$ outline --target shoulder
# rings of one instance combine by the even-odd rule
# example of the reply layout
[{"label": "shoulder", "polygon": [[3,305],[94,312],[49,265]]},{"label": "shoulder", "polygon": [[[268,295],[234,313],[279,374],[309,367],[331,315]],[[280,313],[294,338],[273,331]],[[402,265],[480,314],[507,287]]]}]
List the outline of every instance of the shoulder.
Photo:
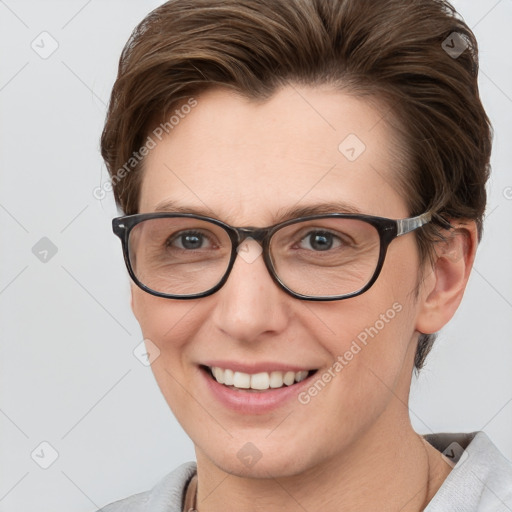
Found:
[{"label": "shoulder", "polygon": [[188,483],[196,472],[196,463],[190,462],[182,465],[167,475],[154,486],[151,490],[136,494],[105,506],[97,512],[181,512],[183,499]]},{"label": "shoulder", "polygon": [[462,510],[475,510],[493,512],[512,511],[512,464],[499,450],[484,431],[466,434],[432,434],[425,436],[426,440],[453,461],[453,468],[441,487],[424,512],[446,512]]}]

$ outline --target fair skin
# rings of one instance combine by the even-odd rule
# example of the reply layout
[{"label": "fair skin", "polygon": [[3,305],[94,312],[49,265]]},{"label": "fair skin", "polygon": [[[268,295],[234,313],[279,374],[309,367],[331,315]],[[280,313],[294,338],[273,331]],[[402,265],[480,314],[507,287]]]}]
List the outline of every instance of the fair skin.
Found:
[{"label": "fair skin", "polygon": [[[367,293],[344,301],[316,302],[297,300],[276,286],[267,271],[261,256],[250,262],[238,257],[227,283],[213,295],[195,300],[171,300],[153,296],[132,285],[132,307],[145,336],[161,350],[151,367],[165,399],[196,447],[198,470],[198,509],[202,512],[234,510],[419,511],[428,503],[452,469],[442,455],[413,431],[407,406],[418,332],[432,333],[441,329],[453,315],[463,295],[477,244],[474,223],[458,224],[453,236],[438,249],[433,269],[428,263],[416,298],[420,261],[413,233],[392,241],[379,279]],[[154,212],[170,201],[189,211],[197,211],[235,226],[267,226],[278,222],[283,209],[343,201],[366,214],[398,219],[410,216],[395,184],[390,132],[380,113],[363,101],[333,89],[286,86],[265,102],[250,102],[225,90],[211,90],[197,97],[198,105],[147,156],[140,197],[140,213]],[[297,391],[274,407],[241,411],[225,404],[212,391],[202,366],[213,361],[226,367],[240,365],[250,374],[284,365],[324,374],[365,328],[372,325],[397,302],[402,308],[307,405],[296,399],[299,391],[308,390],[315,375],[297,385]],[[351,132],[364,142],[366,150],[352,163],[337,148]],[[239,450],[262,456],[255,464],[245,465]],[[251,392],[236,391],[242,403]]]}]

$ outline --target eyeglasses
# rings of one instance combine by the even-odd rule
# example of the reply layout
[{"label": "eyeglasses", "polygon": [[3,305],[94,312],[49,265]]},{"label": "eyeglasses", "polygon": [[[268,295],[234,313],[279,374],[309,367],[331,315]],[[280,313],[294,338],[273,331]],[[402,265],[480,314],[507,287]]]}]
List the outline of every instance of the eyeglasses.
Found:
[{"label": "eyeglasses", "polygon": [[131,277],[138,287],[155,296],[176,299],[191,299],[209,296],[217,291],[226,283],[243,242],[252,238],[261,244],[263,259],[270,274],[277,285],[292,296],[302,300],[323,301],[342,300],[362,294],[372,286],[380,274],[389,244],[396,238],[419,228],[432,220],[431,212],[427,212],[419,216],[397,220],[365,215],[335,213],[296,218],[266,228],[234,227],[213,218],[188,213],[159,213],[137,214],[115,218],[112,222],[113,232],[121,239],[126,266]]}]

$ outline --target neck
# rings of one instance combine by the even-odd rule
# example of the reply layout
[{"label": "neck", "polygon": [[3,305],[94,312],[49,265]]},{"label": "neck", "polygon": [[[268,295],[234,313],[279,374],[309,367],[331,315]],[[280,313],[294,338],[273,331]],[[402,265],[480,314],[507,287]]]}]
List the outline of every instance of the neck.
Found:
[{"label": "neck", "polygon": [[198,450],[197,454],[198,468],[198,485],[197,508],[200,512],[214,512],[226,510],[226,503],[236,504],[237,510],[298,511],[311,510],[365,512],[369,510],[415,512],[423,510],[438,490],[451,468],[443,459],[442,455],[415,432],[408,421],[400,423],[392,422],[393,428],[385,428],[381,423],[362,436],[345,451],[335,454],[328,460],[299,474],[285,477],[249,478],[228,474],[217,467]]}]

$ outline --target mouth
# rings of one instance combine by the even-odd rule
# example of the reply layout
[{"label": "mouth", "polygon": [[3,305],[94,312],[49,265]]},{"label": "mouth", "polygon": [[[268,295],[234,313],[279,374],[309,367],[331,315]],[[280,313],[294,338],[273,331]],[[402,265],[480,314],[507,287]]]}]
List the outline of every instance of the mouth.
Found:
[{"label": "mouth", "polygon": [[294,371],[282,371],[260,372],[252,374],[242,372],[216,366],[209,366],[201,365],[201,369],[206,373],[209,378],[229,389],[247,392],[254,392],[258,393],[285,388],[289,388],[307,379],[317,372],[318,369]]}]

